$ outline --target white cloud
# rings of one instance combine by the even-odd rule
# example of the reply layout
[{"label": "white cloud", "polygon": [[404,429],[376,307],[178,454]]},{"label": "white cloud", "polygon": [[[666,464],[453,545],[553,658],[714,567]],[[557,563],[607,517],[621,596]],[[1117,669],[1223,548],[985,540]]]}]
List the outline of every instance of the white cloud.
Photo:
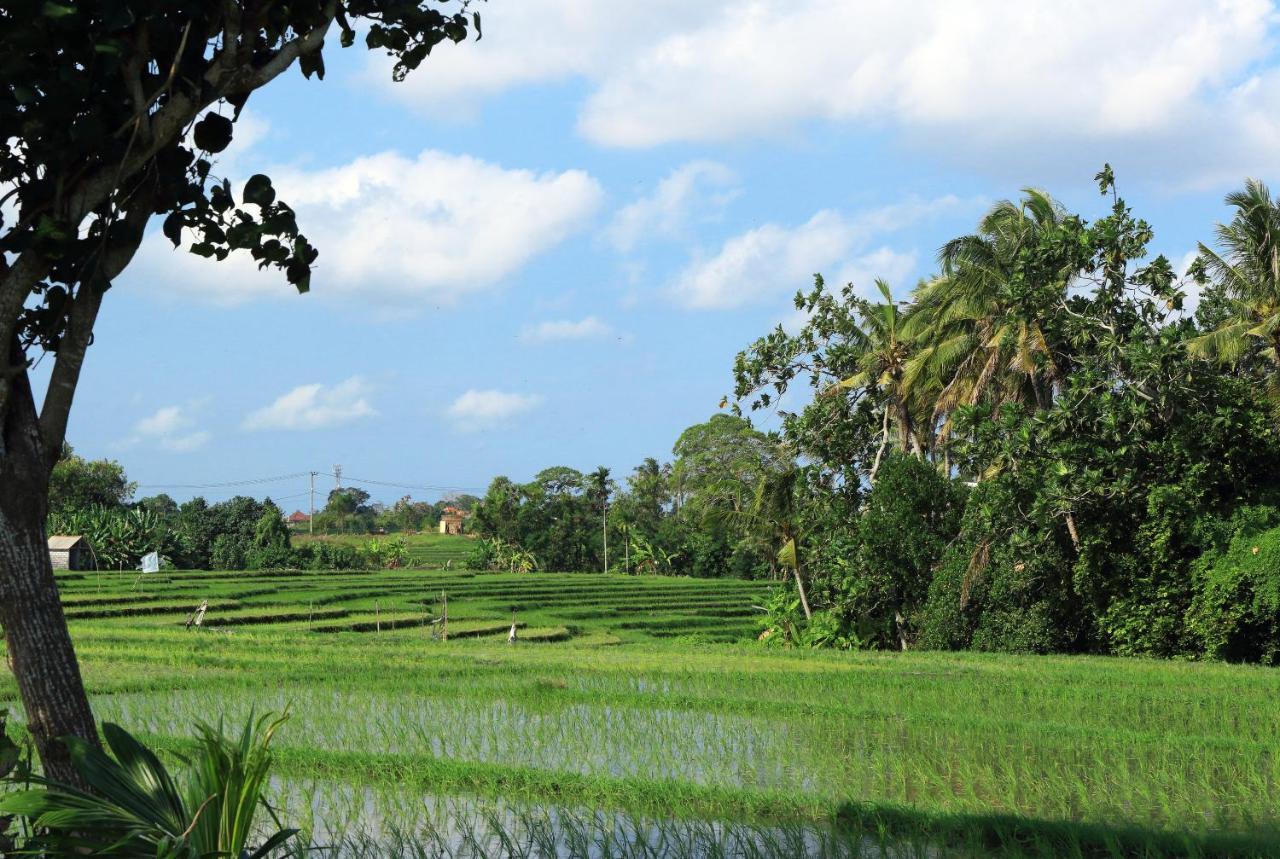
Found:
[{"label": "white cloud", "polygon": [[378,414],[368,401],[370,387],[362,377],[354,376],[335,385],[309,384],[301,385],[282,395],[269,405],[252,412],[243,421],[243,428],[249,430],[314,430],[342,425]]},{"label": "white cloud", "polygon": [[546,321],[523,328],[520,337],[522,341],[533,343],[544,343],[557,341],[599,339],[614,334],[614,328],[594,316],[588,316],[580,320],[562,320]]},{"label": "white cloud", "polygon": [[680,166],[659,182],[653,193],[629,204],[618,211],[606,231],[608,237],[617,249],[626,252],[649,238],[676,238],[689,227],[691,221],[699,210],[712,217],[739,193],[733,172],[718,162],[699,160]]},{"label": "white cloud", "polygon": [[190,413],[192,406],[182,406],[175,405],[163,407],[136,422],[133,435],[126,441],[127,444],[152,443],[163,449],[175,452],[188,452],[204,446],[212,437],[210,432],[203,430],[192,430],[196,423]]},{"label": "white cloud", "polygon": [[886,247],[864,254],[857,253],[877,234],[891,231],[960,204],[959,200],[950,196],[931,201],[918,201],[879,208],[850,218],[831,210],[820,211],[807,222],[794,227],[766,224],[726,240],[718,253],[708,259],[695,261],[677,276],[670,290],[679,304],[698,309],[721,309],[741,306],[806,287],[814,272],[827,271],[838,282],[851,281],[868,289],[872,277],[905,278],[916,262],[913,254],[896,252]]},{"label": "white cloud", "polygon": [[[506,168],[473,157],[428,150],[413,159],[391,152],[363,157],[342,166],[319,170],[269,169],[281,197],[297,210],[299,226],[320,251],[311,288],[322,296],[343,296],[376,302],[452,304],[463,295],[492,286],[579,229],[599,207],[603,194],[596,180],[583,171],[543,172]],[[247,254],[234,254],[220,264],[175,251],[157,231],[146,239],[129,277],[161,289],[176,288],[227,304],[264,296],[289,296],[292,292],[279,271],[259,271]]]},{"label": "white cloud", "polygon": [[[571,0],[525,0],[485,9],[485,39],[434,53],[428,67],[392,85],[385,58],[371,58],[388,93],[436,116],[453,116],[464,106],[514,87],[584,80],[589,91],[579,116],[579,132],[597,143],[627,147],[779,135],[814,119],[900,129],[938,149],[1027,154],[1029,138],[1044,140],[1051,160],[1085,140],[1140,142],[1157,157],[1211,170],[1246,154],[1280,164],[1273,142],[1280,88],[1270,55],[1278,15],[1271,0],[1092,0],[1058,3],[1011,0],[770,0],[585,4]],[[1003,160],[989,157],[983,163],[997,168]]]},{"label": "white cloud", "polygon": [[959,126],[992,138],[1028,131],[1114,136],[1160,128],[1171,130],[1201,103],[1224,96],[1222,86],[1266,53],[1273,7],[1264,0],[1152,0],[1117,4],[1103,0],[1066,4],[941,0],[920,3],[760,0],[727,6],[716,20],[665,35],[604,76],[584,109],[580,126],[590,138],[617,145],[647,145],[674,140],[726,139],[745,133],[775,133],[779,124],[811,118],[838,120],[888,119],[906,124]]},{"label": "white cloud", "polygon": [[459,428],[474,429],[495,425],[515,416],[529,411],[541,404],[542,398],[537,395],[513,393],[490,389],[486,390],[470,389],[454,400],[447,410],[447,414]]}]

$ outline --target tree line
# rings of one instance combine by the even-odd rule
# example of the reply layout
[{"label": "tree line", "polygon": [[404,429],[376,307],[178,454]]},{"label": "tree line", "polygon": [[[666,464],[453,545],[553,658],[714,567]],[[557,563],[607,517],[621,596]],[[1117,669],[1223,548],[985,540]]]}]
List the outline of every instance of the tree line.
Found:
[{"label": "tree line", "polygon": [[[133,500],[137,488],[119,463],[109,460],[86,460],[67,445],[51,476],[48,533],[84,536],[89,543],[91,563],[102,569],[134,569],[143,555],[158,551],[165,565],[180,569],[240,570],[245,569],[349,569],[404,565],[408,553],[402,540],[371,540],[362,547],[324,541],[295,542],[283,509],[271,500],[240,496],[212,504],[198,496],[180,504],[165,493]],[[331,489],[325,503],[305,533],[383,535],[434,529],[445,506],[467,509],[478,499],[465,495],[435,502],[416,501],[406,495],[390,506],[371,501],[369,494],[356,486]]]},{"label": "tree line", "polygon": [[[802,594],[781,597],[770,606],[771,640],[876,647],[1201,656],[1274,662],[1280,654],[1280,437],[1280,203],[1255,180],[1226,198],[1233,214],[1182,277],[1163,256],[1148,257],[1154,229],[1124,204],[1108,166],[1096,177],[1110,207],[1092,223],[1036,189],[992,207],[972,234],[948,241],[938,253],[938,270],[899,301],[882,281],[870,299],[850,285],[833,290],[821,279],[794,299],[807,322],[794,334],[779,326],[738,354],[735,364],[735,411],[777,411],[797,471],[790,523],[816,612],[810,621],[800,615]],[[1183,308],[1192,291],[1200,295],[1193,313]]]},{"label": "tree line", "polygon": [[[926,648],[1207,657],[1276,662],[1280,649],[1280,203],[1255,180],[1226,199],[1234,214],[1184,274],[1148,251],[1155,233],[1118,195],[1109,166],[1096,176],[1108,210],[1092,223],[1037,189],[993,206],[971,234],[948,241],[938,253],[937,273],[920,281],[903,301],[881,280],[869,298],[853,284],[833,289],[820,276],[794,299],[806,322],[795,332],[778,326],[736,356],[731,410],[683,432],[667,464],[648,458],[618,485],[604,467],[588,473],[555,466],[523,484],[497,477],[476,509],[477,565],[508,570],[542,569],[789,578],[766,608],[766,642],[865,648]],[[747,420],[751,412],[777,413],[782,430],[763,434]]]},{"label": "tree line", "polygon": [[474,510],[470,528],[482,538],[471,559],[477,568],[513,571],[543,570],[685,575],[705,577],[732,576],[753,578],[779,574],[780,570],[757,492],[763,479],[788,457],[780,438],[758,431],[743,417],[720,414],[685,430],[675,443],[671,462],[646,457],[620,484],[604,466],[585,473],[564,465],[545,469],[525,484],[501,476],[494,479]]}]

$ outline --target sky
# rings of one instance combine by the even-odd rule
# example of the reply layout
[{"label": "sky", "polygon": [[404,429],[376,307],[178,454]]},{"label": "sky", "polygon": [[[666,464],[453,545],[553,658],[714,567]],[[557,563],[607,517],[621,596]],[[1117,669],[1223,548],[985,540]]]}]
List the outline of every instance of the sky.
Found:
[{"label": "sky", "polygon": [[320,253],[309,295],[244,259],[206,260],[172,247],[156,228],[107,296],[72,414],[68,437],[80,455],[120,460],[143,496],[163,491],[178,499],[268,493],[287,508],[306,508],[309,471],[327,491],[335,463],[381,500],[437,497],[444,488],[479,492],[500,473],[523,482],[546,466],[609,467],[622,477],[648,455],[667,459],[681,430],[712,415],[731,388],[734,355],[774,326],[799,324],[791,299],[817,272],[869,294],[880,276],[902,297],[934,270],[937,247],[969,231],[991,203],[1039,186],[1090,219],[1106,213],[1093,178],[1105,161],[1113,164],[1121,194],[1157,231],[1153,250],[1181,266],[1229,213],[1221,199],[1247,176],[1273,180],[1280,169],[1280,15],[1264,0],[915,0],[584,3],[579,0],[492,0],[481,4],[483,39],[441,47],[402,83],[393,82],[387,57],[329,39],[323,82],[292,71],[253,96],[214,172],[239,184],[258,171],[270,175]]}]

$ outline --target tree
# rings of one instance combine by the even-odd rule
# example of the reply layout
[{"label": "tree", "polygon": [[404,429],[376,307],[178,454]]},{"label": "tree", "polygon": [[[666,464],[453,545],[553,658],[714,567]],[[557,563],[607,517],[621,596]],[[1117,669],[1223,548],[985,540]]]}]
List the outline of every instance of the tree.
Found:
[{"label": "tree", "polygon": [[284,522],[282,509],[268,499],[263,505],[263,511],[255,525],[253,545],[258,548],[288,548],[290,544],[290,536],[287,527]]},{"label": "tree", "polygon": [[1237,365],[1256,351],[1273,369],[1268,375],[1268,392],[1280,409],[1280,205],[1263,182],[1249,178],[1242,190],[1228,194],[1225,202],[1237,210],[1230,224],[1219,224],[1215,231],[1220,250],[1216,251],[1201,243],[1195,272],[1202,279],[1209,278],[1222,293],[1227,307],[1227,318],[1211,330],[1191,340],[1188,344],[1193,354]]},{"label": "tree", "polygon": [[1000,201],[982,218],[977,232],[948,241],[938,254],[943,274],[920,285],[913,294],[913,304],[901,332],[914,346],[905,370],[902,382],[929,403],[925,410],[930,424],[941,422],[938,432],[945,458],[955,410],[981,402],[1023,402],[1046,408],[1052,399],[1054,384],[1064,371],[1063,345],[1054,338],[1048,325],[1063,303],[1078,260],[1042,252],[1054,236],[1077,224],[1048,193],[1028,188],[1020,202]]},{"label": "tree", "polygon": [[868,480],[873,482],[889,442],[891,424],[896,425],[899,444],[902,451],[924,454],[917,423],[912,413],[913,392],[907,383],[905,370],[913,348],[902,335],[902,312],[885,280],[876,280],[876,286],[884,302],[876,304],[858,298],[855,302],[866,338],[865,346],[857,361],[858,372],[838,383],[836,389],[872,389],[883,401],[882,437]]},{"label": "tree", "polygon": [[793,572],[799,598],[807,621],[812,619],[812,613],[801,570],[799,535],[797,525],[796,488],[799,472],[789,456],[784,453],[780,458],[788,463],[785,467],[764,473],[757,484],[750,515],[758,527],[763,528],[770,537],[776,538],[778,546],[777,557],[780,564]]},{"label": "tree", "polygon": [[64,445],[61,456],[51,471],[49,494],[49,511],[51,515],[86,510],[97,506],[113,508],[126,504],[132,496],[137,485],[127,480],[124,468],[113,460],[87,460],[75,454],[70,445]]},{"label": "tree", "polygon": [[340,487],[331,490],[327,498],[325,507],[322,512],[325,517],[337,521],[339,530],[346,532],[349,520],[355,517],[367,518],[372,514],[373,510],[369,503],[371,495],[366,491],[356,487]]},{"label": "tree", "polygon": [[725,513],[742,515],[751,507],[754,489],[765,474],[778,466],[778,452],[775,440],[757,430],[744,418],[726,414],[715,414],[707,421],[690,427],[681,434],[673,448],[676,457],[672,477],[678,504],[691,515],[704,517]]},{"label": "tree", "polygon": [[596,470],[587,475],[587,497],[593,508],[598,508],[600,512],[602,547],[602,572],[608,572],[608,514],[610,497],[613,488],[609,469],[600,465]]},{"label": "tree", "polygon": [[[317,252],[301,232],[290,206],[278,199],[268,176],[254,175],[237,191],[229,177],[217,177],[212,157],[228,146],[248,97],[297,63],[304,76],[323,78],[325,38],[336,24],[341,46],[351,46],[360,25],[367,46],[395,57],[394,78],[401,79],[444,39],[459,42],[480,25],[478,15],[467,17],[465,1],[451,12],[400,0],[307,0],[286,4],[236,1],[216,3],[89,0],[73,3],[12,0],[0,12],[0,189],[13,212],[0,225],[0,623],[34,742],[50,778],[80,784],[59,736],[74,735],[96,745],[98,740],[47,555],[44,528],[52,469],[61,455],[70,410],[104,295],[135,254],[152,216],[162,216],[164,234],[178,246],[187,235],[192,253],[223,260],[233,250],[250,254],[261,267],[277,268],[299,291],[306,291]],[[38,412],[28,369],[42,352],[54,359],[46,392]]]}]

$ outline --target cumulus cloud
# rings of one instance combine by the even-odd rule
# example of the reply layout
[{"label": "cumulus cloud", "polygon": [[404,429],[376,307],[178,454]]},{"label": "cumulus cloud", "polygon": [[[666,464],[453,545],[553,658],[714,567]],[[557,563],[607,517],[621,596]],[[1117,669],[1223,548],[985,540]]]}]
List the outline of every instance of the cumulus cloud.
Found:
[{"label": "cumulus cloud", "polygon": [[614,328],[594,316],[588,316],[580,320],[562,320],[546,321],[526,327],[521,331],[520,339],[530,343],[545,343],[559,341],[598,339],[614,334]]},{"label": "cumulus cloud", "polygon": [[[391,151],[360,158],[345,165],[312,171],[292,169],[270,171],[280,196],[296,209],[301,228],[321,251],[311,285],[316,294],[398,304],[417,303],[451,304],[464,295],[493,285],[580,229],[599,206],[603,195],[598,182],[584,171],[541,172],[506,168],[477,158],[428,150],[411,159]],[[177,251],[157,232],[146,238],[129,279],[229,304],[264,296],[287,297],[292,291],[278,271],[260,271],[246,254],[235,254],[219,264]]]},{"label": "cumulus cloud", "polygon": [[193,406],[172,405],[161,408],[136,422],[133,434],[126,442],[130,444],[152,443],[165,450],[176,452],[189,452],[203,447],[211,438],[210,431],[194,429],[196,422],[191,413]]},{"label": "cumulus cloud", "polygon": [[699,160],[680,166],[659,182],[653,193],[624,206],[616,213],[606,231],[606,235],[617,249],[626,252],[645,241],[657,238],[675,238],[688,228],[692,219],[698,215],[713,217],[739,193],[734,173],[718,162]]},{"label": "cumulus cloud", "polygon": [[[583,79],[589,90],[577,122],[581,134],[600,144],[629,147],[778,135],[813,119],[903,129],[934,147],[1024,152],[1027,137],[1051,140],[1052,158],[1080,139],[1107,141],[1139,140],[1159,158],[1183,158],[1182,164],[1212,170],[1246,156],[1279,162],[1273,143],[1280,86],[1271,55],[1277,19],[1271,0],[1082,0],[1072,3],[1029,3],[1018,0],[866,0],[707,0],[701,3],[585,4],[564,0],[528,0],[486,10],[485,40],[433,54],[430,71],[385,89],[421,110],[448,117],[463,105],[516,87]],[[390,81],[385,58],[373,58],[380,81]],[[1188,134],[1188,129],[1207,129],[1214,134]]]},{"label": "cumulus cloud", "polygon": [[447,415],[461,429],[475,429],[497,425],[517,415],[531,411],[542,403],[542,399],[539,395],[507,392],[490,389],[485,390],[469,389],[455,400],[447,409]]},{"label": "cumulus cloud", "polygon": [[300,385],[282,395],[270,404],[249,414],[244,420],[242,425],[245,430],[315,430],[344,425],[360,419],[375,416],[378,412],[368,403],[370,385],[360,376],[355,376],[331,386],[316,383]]},{"label": "cumulus cloud", "polygon": [[885,246],[866,253],[865,247],[876,235],[897,229],[961,204],[957,198],[949,196],[930,201],[916,201],[879,208],[851,217],[832,210],[822,210],[803,224],[790,227],[769,223],[728,239],[714,256],[691,263],[676,277],[670,291],[677,302],[694,309],[724,309],[746,305],[804,288],[814,272],[826,271],[838,282],[849,281],[868,287],[873,277],[904,278],[916,264],[914,254],[895,251]]}]

